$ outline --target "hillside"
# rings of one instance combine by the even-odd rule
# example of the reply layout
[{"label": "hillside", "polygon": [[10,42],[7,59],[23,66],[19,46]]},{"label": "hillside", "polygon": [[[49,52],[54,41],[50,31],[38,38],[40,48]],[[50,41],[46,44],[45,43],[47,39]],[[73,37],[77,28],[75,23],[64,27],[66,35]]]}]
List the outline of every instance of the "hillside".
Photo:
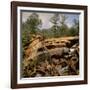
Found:
[{"label": "hillside", "polygon": [[57,76],[74,75],[78,75],[79,73],[79,38],[78,36],[70,37],[53,38],[45,39],[39,35],[36,36],[35,35],[31,42],[26,48],[24,54],[25,54],[24,59],[22,65],[23,63],[22,77],[34,77],[51,76]]}]

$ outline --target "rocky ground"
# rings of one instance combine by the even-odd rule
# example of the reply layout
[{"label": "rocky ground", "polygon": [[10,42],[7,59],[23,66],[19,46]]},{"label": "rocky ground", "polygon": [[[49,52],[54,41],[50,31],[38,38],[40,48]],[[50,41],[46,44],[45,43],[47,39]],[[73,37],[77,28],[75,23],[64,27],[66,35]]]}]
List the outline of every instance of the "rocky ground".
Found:
[{"label": "rocky ground", "polygon": [[22,77],[36,77],[55,76],[59,76],[74,75],[78,75],[79,73],[79,38],[78,36],[72,37],[55,38],[48,39],[44,39],[40,36],[38,36],[40,35],[36,36],[32,39],[31,44],[28,45],[25,49],[25,54],[24,59],[22,65]]}]

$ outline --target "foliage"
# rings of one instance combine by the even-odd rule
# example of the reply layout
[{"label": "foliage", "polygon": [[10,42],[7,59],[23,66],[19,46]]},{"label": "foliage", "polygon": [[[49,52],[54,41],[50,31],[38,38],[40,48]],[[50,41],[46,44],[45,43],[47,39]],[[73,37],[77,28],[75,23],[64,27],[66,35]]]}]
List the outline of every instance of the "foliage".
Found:
[{"label": "foliage", "polygon": [[[28,57],[26,56],[25,58],[25,51],[31,43],[31,42],[34,38],[35,36],[42,36],[45,38],[42,40],[49,38],[55,38],[67,36],[74,36],[79,35],[79,21],[75,19],[74,19],[73,23],[74,23],[72,27],[68,27],[67,23],[66,22],[66,21],[68,17],[66,15],[62,14],[56,13],[51,17],[49,21],[53,24],[52,25],[50,28],[46,29],[44,29],[40,28],[42,24],[42,20],[40,19],[38,14],[34,12],[34,13],[31,14],[27,20],[27,21],[22,23],[22,28],[21,26],[22,30],[21,32],[22,46],[22,54],[24,62],[25,60],[27,61],[25,62],[29,64],[27,66],[23,65],[23,74],[22,72],[23,77],[31,77],[35,76],[35,73],[36,75],[38,71],[38,67],[41,71],[39,71],[44,73],[44,71],[45,70],[41,70],[41,68],[43,69],[44,65],[45,67],[44,69],[46,70],[45,72],[45,76],[46,75],[49,73],[47,72],[51,70],[51,74],[52,76],[55,75],[55,71],[56,71],[58,70],[55,70],[55,67],[51,68],[52,64],[51,61],[51,56],[47,50],[45,49],[47,52],[47,53],[42,52],[41,54],[36,57],[32,59],[27,60],[25,59]],[[62,74],[67,76],[68,72],[67,70],[63,70],[66,71]],[[59,74],[56,72],[56,76],[57,75]],[[47,68],[45,65],[49,66]],[[57,60],[53,61],[56,62],[56,61]],[[39,38],[41,37],[37,37]],[[50,63],[51,65],[49,65]]]},{"label": "foliage", "polygon": [[79,34],[79,21],[75,19],[74,19],[73,23],[74,22],[73,26],[70,28],[67,26],[66,21],[68,17],[67,16],[63,14],[56,13],[50,18],[50,22],[54,25],[50,28],[46,29],[42,29],[40,28],[42,24],[42,23],[41,19],[40,19],[38,14],[34,12],[34,13],[31,14],[27,20],[27,21],[23,23],[22,28],[22,34],[23,32],[22,37],[23,46],[27,45],[30,40],[32,37],[31,38],[32,34],[36,35],[34,34],[39,34],[45,37],[46,38],[50,38],[54,37],[57,38],[55,37],[70,36],[74,36]]},{"label": "foliage", "polygon": [[60,22],[62,26],[67,25],[65,23],[68,17],[66,15],[62,14],[60,15],[60,19],[61,17]]},{"label": "foliage", "polygon": [[30,31],[31,34],[36,34],[39,29],[39,27],[40,27],[42,23],[40,19],[39,18],[38,14],[36,14],[35,12],[31,14],[25,23],[25,28]]},{"label": "foliage", "polygon": [[32,35],[35,34],[39,33],[39,28],[41,24],[41,20],[39,18],[38,14],[34,13],[32,13],[27,20],[27,21],[22,23],[22,45],[23,51],[22,49],[24,55],[25,45],[26,47],[29,43],[30,45],[30,40],[32,39]]},{"label": "foliage", "polygon": [[80,35],[79,34],[79,21],[75,19],[74,18],[74,22],[73,20],[74,24],[69,30],[67,34],[67,35],[72,36]]},{"label": "foliage", "polygon": [[68,17],[64,14],[55,13],[50,19],[50,21],[53,25],[53,26],[47,29],[44,29],[40,28],[42,24],[42,20],[40,19],[38,14],[34,12],[34,13],[31,14],[27,20],[27,21],[22,23],[22,46],[23,50],[22,48],[23,54],[24,56],[25,47],[29,45],[31,41],[33,35],[38,35],[38,34],[45,37],[46,38],[53,38],[51,37],[56,38],[66,36],[72,36],[79,35],[79,21],[76,19],[73,20],[73,24],[74,23],[72,27],[69,28],[67,24],[66,25],[66,21]]},{"label": "foliage", "polygon": [[53,33],[54,37],[58,37],[58,31],[59,25],[58,27],[60,20],[60,18],[58,13],[55,13],[53,17],[51,17],[50,21],[53,25],[51,28],[51,29]]}]

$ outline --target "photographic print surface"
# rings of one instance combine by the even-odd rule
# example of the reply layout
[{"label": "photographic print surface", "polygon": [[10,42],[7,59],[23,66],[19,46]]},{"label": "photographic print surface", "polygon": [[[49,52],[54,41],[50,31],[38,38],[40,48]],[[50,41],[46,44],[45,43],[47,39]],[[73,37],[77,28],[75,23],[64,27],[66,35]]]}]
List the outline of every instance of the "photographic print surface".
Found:
[{"label": "photographic print surface", "polygon": [[20,88],[40,87],[51,86],[71,85],[86,84],[87,84],[87,6],[74,5],[56,4],[42,3],[22,2],[17,2],[13,1],[12,3],[11,1],[11,89]]},{"label": "photographic print surface", "polygon": [[45,77],[62,76],[79,75],[79,17],[80,13],[76,13],[60,12],[52,12],[44,11],[46,12],[40,11],[21,10],[21,49],[21,58],[22,56],[21,63],[21,76],[22,78],[39,77]]}]

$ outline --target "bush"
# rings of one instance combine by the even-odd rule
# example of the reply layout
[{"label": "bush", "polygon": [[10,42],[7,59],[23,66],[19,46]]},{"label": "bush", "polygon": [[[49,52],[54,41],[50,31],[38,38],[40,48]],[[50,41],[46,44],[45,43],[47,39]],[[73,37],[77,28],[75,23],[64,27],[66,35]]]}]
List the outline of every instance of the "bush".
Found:
[{"label": "bush", "polygon": [[73,28],[70,28],[67,35],[70,36],[74,36],[79,35],[79,31],[76,29],[72,27]]}]

